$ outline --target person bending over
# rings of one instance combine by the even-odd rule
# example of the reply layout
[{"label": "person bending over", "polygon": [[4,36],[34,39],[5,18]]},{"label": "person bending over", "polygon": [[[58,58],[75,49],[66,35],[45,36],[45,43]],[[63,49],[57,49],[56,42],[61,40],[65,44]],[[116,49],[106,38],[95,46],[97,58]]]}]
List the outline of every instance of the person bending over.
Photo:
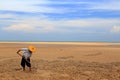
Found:
[{"label": "person bending over", "polygon": [[23,67],[23,71],[25,71],[25,66],[29,67],[29,71],[31,71],[31,67],[30,58],[32,55],[33,51],[35,51],[35,47],[31,46],[27,47],[29,48],[22,48],[17,51],[17,54],[21,56],[22,57],[21,62],[21,66]]}]

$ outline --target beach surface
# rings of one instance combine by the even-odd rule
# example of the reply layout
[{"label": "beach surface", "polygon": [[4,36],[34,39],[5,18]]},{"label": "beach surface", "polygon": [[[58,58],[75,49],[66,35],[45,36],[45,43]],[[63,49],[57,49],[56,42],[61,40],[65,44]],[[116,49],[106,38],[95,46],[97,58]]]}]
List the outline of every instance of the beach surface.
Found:
[{"label": "beach surface", "polygon": [[[84,42],[0,42],[0,80],[120,80],[120,43],[110,43]],[[36,46],[37,50],[32,56],[31,58],[32,70],[33,71],[29,72],[27,67],[26,66],[26,71],[22,71],[22,69],[20,65],[21,59],[22,58],[18,55],[16,53],[18,49],[28,47],[29,45]]]}]

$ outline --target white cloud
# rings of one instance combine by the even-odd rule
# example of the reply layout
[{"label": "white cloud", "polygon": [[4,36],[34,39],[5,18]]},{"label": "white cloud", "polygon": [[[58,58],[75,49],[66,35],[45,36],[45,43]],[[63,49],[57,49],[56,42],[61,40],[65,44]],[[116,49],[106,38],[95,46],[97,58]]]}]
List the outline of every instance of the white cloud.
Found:
[{"label": "white cloud", "polygon": [[[46,32],[64,32],[68,31],[70,32],[74,31],[70,28],[76,28],[81,29],[81,27],[86,28],[93,28],[91,29],[95,30],[93,29],[98,27],[104,30],[105,27],[110,28],[114,25],[118,25],[120,20],[118,19],[79,19],[75,20],[77,19],[73,20],[60,20],[58,21],[45,19],[31,18],[33,19],[29,18],[31,19],[19,20],[18,19],[17,23],[14,23],[9,26],[1,28],[4,30],[9,31],[15,31],[28,32],[32,32],[36,33],[37,31],[37,33]],[[79,31],[78,29],[77,31]]]},{"label": "white cloud", "polygon": [[120,33],[120,26],[113,26],[111,30],[112,33]]},{"label": "white cloud", "polygon": [[25,31],[29,32],[30,31],[34,31],[34,27],[31,26],[33,25],[25,24],[14,24],[16,25],[12,25],[8,27],[5,27],[4,30],[10,31],[8,30],[15,31]]},{"label": "white cloud", "polygon": [[48,26],[48,27],[39,26],[38,28],[38,25],[33,24],[35,25],[22,23],[21,24],[17,24],[6,27],[3,28],[3,30],[10,31],[17,31],[29,33],[39,33],[37,32],[41,33],[42,32],[46,32],[52,30],[52,27]]},{"label": "white cloud", "polygon": [[14,16],[15,15],[9,14],[0,14],[0,18],[13,18]]},{"label": "white cloud", "polygon": [[91,7],[91,9],[95,9],[106,10],[120,10],[120,1],[118,0],[111,0],[113,1],[109,1],[98,3],[93,3]]},{"label": "white cloud", "polygon": [[[76,11],[79,12],[82,8],[82,10],[85,9],[92,10],[90,9],[94,10],[93,9],[97,10],[95,9],[102,10],[120,10],[120,1],[116,0],[105,2],[99,2],[99,3],[95,1],[94,2],[90,1],[92,2],[88,1],[89,2],[85,1],[61,1],[57,0],[59,1],[45,0],[23,0],[25,1],[21,0],[4,0],[0,2],[0,10],[16,11],[27,12],[33,12],[33,13],[37,12],[52,13],[59,13],[59,14],[63,13],[76,12]],[[73,5],[77,4],[75,5],[81,4],[77,7],[71,6],[67,7],[59,6],[60,7],[52,6],[51,7],[47,5],[51,4],[49,5],[56,4],[68,4],[70,5],[75,4]],[[85,7],[80,6],[83,5],[82,4],[87,6]]]},{"label": "white cloud", "polygon": [[64,21],[60,24],[63,25],[68,26],[81,27],[101,27],[112,26],[114,24],[118,24],[119,22],[119,20],[115,19],[103,19],[97,18],[99,19],[95,18],[91,18],[89,19],[85,19],[71,20]]},{"label": "white cloud", "polygon": [[[46,5],[42,6],[43,4],[49,4],[51,3],[47,0],[30,0],[32,1],[27,0],[21,1],[23,0],[3,0],[5,1],[1,1],[0,4],[0,10],[16,11],[27,12],[34,12],[32,13],[36,12],[40,12],[53,13],[61,13],[66,12],[66,9],[62,9],[60,7],[58,11],[58,8],[45,6]],[[39,5],[39,6],[36,5],[40,4]],[[41,3],[42,5],[40,5]]]}]

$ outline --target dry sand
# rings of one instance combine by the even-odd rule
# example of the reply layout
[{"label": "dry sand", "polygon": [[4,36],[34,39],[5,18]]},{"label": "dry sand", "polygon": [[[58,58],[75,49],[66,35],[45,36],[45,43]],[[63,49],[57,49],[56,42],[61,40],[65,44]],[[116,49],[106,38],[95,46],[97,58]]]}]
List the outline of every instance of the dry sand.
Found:
[{"label": "dry sand", "polygon": [[[66,43],[68,42],[0,42],[0,80],[120,80],[120,43],[85,43],[75,42],[77,43],[70,42]],[[29,46],[29,45],[33,45],[37,47],[37,51],[35,52],[31,58],[32,67],[32,71],[30,73],[28,70],[24,71],[22,71],[22,69],[20,65],[21,57],[19,57],[16,53],[17,50],[21,48]]]}]

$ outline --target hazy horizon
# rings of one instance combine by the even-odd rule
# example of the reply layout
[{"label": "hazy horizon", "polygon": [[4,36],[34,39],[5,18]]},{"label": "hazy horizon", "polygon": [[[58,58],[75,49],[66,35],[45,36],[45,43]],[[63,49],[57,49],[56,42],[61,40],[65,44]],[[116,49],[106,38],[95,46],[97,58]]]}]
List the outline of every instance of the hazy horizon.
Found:
[{"label": "hazy horizon", "polygon": [[91,42],[89,43],[96,43],[96,42],[100,43],[98,42],[103,43],[120,43],[119,41],[36,41],[24,40],[0,40],[0,42],[84,42],[82,43],[86,42],[84,43],[89,42],[87,43]]}]

